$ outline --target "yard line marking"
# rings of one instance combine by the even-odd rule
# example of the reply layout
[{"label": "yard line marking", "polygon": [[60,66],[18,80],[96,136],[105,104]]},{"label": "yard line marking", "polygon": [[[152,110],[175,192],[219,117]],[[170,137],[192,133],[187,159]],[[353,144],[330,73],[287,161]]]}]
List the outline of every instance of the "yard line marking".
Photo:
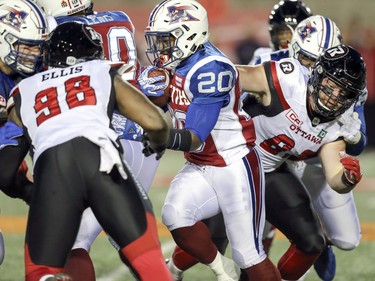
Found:
[{"label": "yard line marking", "polygon": [[[108,273],[107,273],[105,277],[101,277],[97,278],[97,281],[108,281],[119,280],[119,279],[124,277],[124,275],[131,275],[131,274],[128,268],[124,265],[123,265],[112,271]],[[166,256],[171,253],[175,246],[175,243],[172,239],[171,241],[167,241],[167,242],[162,244],[162,251],[164,256]]]}]

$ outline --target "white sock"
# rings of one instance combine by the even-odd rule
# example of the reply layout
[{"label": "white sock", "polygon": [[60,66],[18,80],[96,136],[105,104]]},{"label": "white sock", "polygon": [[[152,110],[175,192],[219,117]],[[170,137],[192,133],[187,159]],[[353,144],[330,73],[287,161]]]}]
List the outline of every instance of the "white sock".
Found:
[{"label": "white sock", "polygon": [[239,278],[240,270],[238,266],[232,260],[227,258],[220,254],[220,252],[217,252],[217,254],[214,260],[214,261],[207,265],[213,270],[219,281],[224,281],[238,280]]},{"label": "white sock", "polygon": [[173,258],[171,257],[168,262],[167,265],[172,276],[174,281],[177,281],[182,280],[183,274],[183,270],[179,269],[175,264],[174,265]]}]

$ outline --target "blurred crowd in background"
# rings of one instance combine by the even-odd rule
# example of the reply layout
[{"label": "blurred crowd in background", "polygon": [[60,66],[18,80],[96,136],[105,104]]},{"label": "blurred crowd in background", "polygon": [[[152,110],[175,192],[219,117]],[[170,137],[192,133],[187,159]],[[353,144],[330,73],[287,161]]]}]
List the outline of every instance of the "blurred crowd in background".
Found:
[{"label": "blurred crowd in background", "polygon": [[[208,11],[211,35],[210,39],[235,63],[248,64],[256,48],[269,46],[268,17],[271,10],[278,0],[199,0]],[[369,146],[375,146],[375,128],[371,128],[369,120],[375,120],[375,23],[371,15],[375,9],[375,1],[371,0],[344,1],[338,0],[305,0],[306,5],[312,10],[313,14],[318,14],[329,17],[336,22],[340,29],[344,39],[344,43],[352,46],[359,50],[366,62],[368,71],[367,80],[367,86],[369,94],[365,111],[368,127]],[[136,38],[138,50],[138,55],[141,60],[142,64],[149,64],[144,54],[146,43],[144,37],[144,30],[147,25],[148,16],[155,4],[159,2],[154,0],[140,0],[136,1],[120,0],[105,1],[95,0],[95,10],[99,11],[110,10],[122,10],[130,16],[136,28]]]}]

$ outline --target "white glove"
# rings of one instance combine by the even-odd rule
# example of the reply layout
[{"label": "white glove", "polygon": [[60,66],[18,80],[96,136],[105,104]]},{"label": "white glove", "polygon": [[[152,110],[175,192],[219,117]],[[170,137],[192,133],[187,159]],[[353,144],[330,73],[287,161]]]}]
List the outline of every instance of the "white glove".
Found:
[{"label": "white glove", "polygon": [[361,125],[361,121],[358,117],[358,113],[356,112],[350,113],[352,112],[345,112],[339,119],[338,121],[342,124],[338,132],[338,135],[343,137],[345,142],[349,144],[354,144],[358,143],[361,137],[361,130],[360,132]]}]

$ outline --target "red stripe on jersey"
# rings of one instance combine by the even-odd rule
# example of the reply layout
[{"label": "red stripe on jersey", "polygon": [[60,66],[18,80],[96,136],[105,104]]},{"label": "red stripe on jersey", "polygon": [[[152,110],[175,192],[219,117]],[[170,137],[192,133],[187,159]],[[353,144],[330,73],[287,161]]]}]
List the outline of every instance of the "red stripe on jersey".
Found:
[{"label": "red stripe on jersey", "polygon": [[284,109],[285,110],[290,108],[289,104],[286,101],[282,91],[278,77],[276,68],[276,64],[274,61],[270,61],[270,65],[272,78],[273,84],[276,91],[279,97],[281,103]]},{"label": "red stripe on jersey", "polygon": [[184,153],[186,161],[200,165],[208,165],[213,166],[222,167],[226,166],[225,160],[223,158],[218,152],[215,145],[213,140],[211,134],[209,134],[205,141],[205,144],[204,155],[203,152],[197,153],[190,153],[186,152]]}]

